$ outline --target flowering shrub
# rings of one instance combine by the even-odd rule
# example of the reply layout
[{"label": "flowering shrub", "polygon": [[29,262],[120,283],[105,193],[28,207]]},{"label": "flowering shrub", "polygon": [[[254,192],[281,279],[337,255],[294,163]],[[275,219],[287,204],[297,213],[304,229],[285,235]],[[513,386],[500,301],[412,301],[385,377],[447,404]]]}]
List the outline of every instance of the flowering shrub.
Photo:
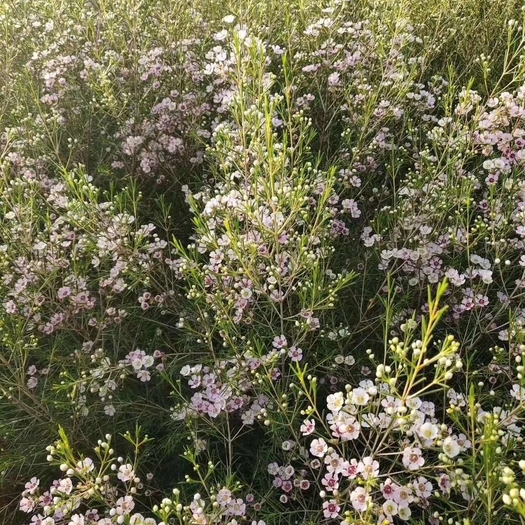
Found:
[{"label": "flowering shrub", "polygon": [[525,327],[525,44],[522,6],[513,1],[406,2],[293,0],[286,2],[148,1],[47,2],[0,3],[2,29],[0,138],[0,521],[9,525],[259,525],[331,523],[345,525],[430,524],[522,524],[525,519],[525,450],[523,446]]}]

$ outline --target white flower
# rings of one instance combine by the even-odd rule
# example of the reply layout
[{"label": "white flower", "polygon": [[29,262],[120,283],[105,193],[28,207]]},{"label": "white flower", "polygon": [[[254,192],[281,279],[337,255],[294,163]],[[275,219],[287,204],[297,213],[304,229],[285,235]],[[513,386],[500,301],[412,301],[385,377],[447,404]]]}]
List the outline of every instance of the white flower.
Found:
[{"label": "white flower", "polygon": [[412,489],[407,486],[400,486],[397,491],[396,497],[394,498],[398,504],[398,513],[402,507],[406,507],[415,500],[412,494]]},{"label": "white flower", "polygon": [[127,495],[118,499],[116,502],[116,506],[115,510],[117,515],[127,515],[132,511],[135,506],[135,504],[132,496]]},{"label": "white flower", "polygon": [[344,358],[344,360],[345,364],[350,366],[356,363],[355,358],[351,355],[349,355]]},{"label": "white flower", "polygon": [[267,468],[267,472],[271,475],[275,476],[277,475],[279,471],[279,467],[277,463],[273,462],[275,463],[270,463]]},{"label": "white flower", "polygon": [[327,471],[330,473],[334,473],[338,474],[343,471],[345,466],[344,461],[336,452],[332,453],[324,458],[324,462],[327,466]]},{"label": "white flower", "polygon": [[450,436],[444,440],[443,445],[443,450],[446,455],[451,458],[455,457],[456,456],[460,453],[460,447],[456,439]]},{"label": "white flower", "polygon": [[77,462],[77,469],[79,472],[86,473],[90,472],[94,470],[94,466],[93,461],[89,458],[84,458],[86,459]]},{"label": "white flower", "polygon": [[525,389],[519,385],[516,384],[512,386],[512,390],[510,391],[510,395],[514,398],[519,401],[524,401],[525,399]]},{"label": "white flower", "polygon": [[224,23],[229,24],[233,24],[235,20],[235,16],[233,15],[226,15],[222,20]]},{"label": "white flower", "polygon": [[350,498],[352,505],[356,511],[361,512],[365,511],[367,509],[369,498],[365,488],[359,487],[351,491]]},{"label": "white flower", "polygon": [[252,290],[249,288],[242,288],[239,294],[243,299],[250,299],[252,296]]},{"label": "white flower", "polygon": [[433,440],[437,437],[438,433],[438,427],[430,422],[426,422],[419,427],[418,432],[419,436],[424,439],[427,440]]},{"label": "white flower", "polygon": [[398,512],[398,517],[401,519],[405,521],[409,519],[411,515],[411,511],[409,507],[407,506],[403,507],[399,507]]},{"label": "white flower", "polygon": [[427,498],[431,496],[432,490],[432,483],[424,477],[421,476],[413,483],[416,495],[421,498]]},{"label": "white flower", "polygon": [[69,478],[65,478],[65,479],[60,480],[59,484],[57,488],[58,492],[60,492],[68,495],[72,492],[73,486],[72,482]]},{"label": "white flower", "polygon": [[328,446],[324,439],[320,438],[318,439],[314,439],[311,444],[310,447],[310,453],[315,456],[318,457],[323,457],[326,453],[328,449]]},{"label": "white flower", "polygon": [[295,445],[295,442],[291,440],[287,440],[282,443],[282,448],[284,451],[288,451],[292,449]]},{"label": "white flower", "polygon": [[374,460],[372,457],[368,456],[368,457],[363,458],[361,462],[363,466],[362,471],[362,477],[366,480],[370,478],[374,478],[378,476],[379,472],[379,465],[378,461]]},{"label": "white flower", "polygon": [[228,34],[229,33],[225,30],[222,30],[214,35],[214,40],[219,41],[225,40]]},{"label": "white flower", "polygon": [[392,500],[386,500],[383,504],[382,508],[385,515],[388,516],[393,516],[397,514],[398,510],[398,505]]},{"label": "white flower", "polygon": [[117,474],[117,478],[122,481],[125,482],[130,480],[134,478],[136,476],[135,475],[132,464],[124,464],[126,465],[121,465],[119,468],[119,473]]},{"label": "white flower", "polygon": [[363,406],[367,404],[370,398],[369,394],[367,392],[364,388],[356,388],[352,390],[351,399],[352,403],[356,405]]},{"label": "white flower", "polygon": [[337,412],[341,410],[341,409],[344,405],[344,398],[342,393],[341,392],[337,392],[337,393],[329,395],[327,398],[327,405],[328,409],[334,412]]}]

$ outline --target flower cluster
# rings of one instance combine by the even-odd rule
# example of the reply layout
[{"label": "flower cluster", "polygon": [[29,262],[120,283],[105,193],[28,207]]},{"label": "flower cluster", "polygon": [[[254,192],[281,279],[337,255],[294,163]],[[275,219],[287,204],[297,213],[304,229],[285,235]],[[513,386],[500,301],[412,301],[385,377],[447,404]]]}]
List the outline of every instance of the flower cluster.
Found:
[{"label": "flower cluster", "polygon": [[[519,525],[525,517],[524,467],[525,349],[525,41],[521,5],[501,0],[480,7],[465,0],[451,3],[288,0],[256,2],[204,0],[185,2],[19,0],[17,9],[0,5],[2,40],[0,118],[0,523],[43,525],[261,525],[290,524],[385,525],[390,523]],[[52,443],[58,426],[59,438],[46,454],[34,436]]]}]

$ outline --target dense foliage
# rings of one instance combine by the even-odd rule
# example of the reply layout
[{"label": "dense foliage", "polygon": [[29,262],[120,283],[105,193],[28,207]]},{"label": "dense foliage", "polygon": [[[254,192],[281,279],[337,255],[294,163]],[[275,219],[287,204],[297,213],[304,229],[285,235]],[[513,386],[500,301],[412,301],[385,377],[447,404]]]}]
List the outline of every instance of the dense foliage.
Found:
[{"label": "dense foliage", "polygon": [[525,10],[514,0],[325,0],[229,0],[1,0],[0,75],[0,522],[7,525],[256,525],[525,524],[525,375]]}]

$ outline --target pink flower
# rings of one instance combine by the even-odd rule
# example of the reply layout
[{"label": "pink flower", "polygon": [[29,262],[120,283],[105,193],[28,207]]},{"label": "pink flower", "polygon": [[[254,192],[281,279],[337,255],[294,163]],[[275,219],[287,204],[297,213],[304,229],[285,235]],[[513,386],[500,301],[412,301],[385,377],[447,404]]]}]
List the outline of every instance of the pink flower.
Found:
[{"label": "pink flower", "polygon": [[276,336],[273,341],[272,344],[274,348],[279,349],[284,348],[288,345],[287,344],[286,336],[282,335],[280,336]]},{"label": "pink flower", "polygon": [[299,485],[302,491],[303,490],[308,490],[310,487],[310,482],[307,480],[301,480]]},{"label": "pink flower", "polygon": [[300,430],[303,436],[305,436],[309,435],[313,433],[315,429],[315,421],[312,419],[305,419],[303,423],[300,428]]},{"label": "pink flower", "polygon": [[39,484],[39,479],[35,477],[32,477],[30,481],[25,484],[25,489],[24,494],[29,493],[27,494],[33,495]]},{"label": "pink flower", "polygon": [[60,480],[58,485],[57,487],[57,491],[64,494],[68,495],[72,492],[73,488],[73,484],[71,480],[72,479],[66,478]]},{"label": "pink flower", "polygon": [[430,497],[433,489],[431,482],[424,477],[421,476],[413,483],[416,495],[420,498],[426,498]]},{"label": "pink flower", "polygon": [[399,492],[399,486],[392,481],[392,479],[388,478],[383,485],[382,483],[380,487],[383,497],[388,500],[388,499],[397,500]]},{"label": "pink flower", "polygon": [[16,313],[17,311],[17,307],[14,301],[10,300],[4,303],[4,307],[6,311],[6,313],[11,314]]},{"label": "pink flower", "polygon": [[359,438],[360,428],[361,428],[359,423],[354,417],[344,413],[339,412],[334,422],[330,427],[332,430],[332,436],[339,438],[343,441],[353,440]]},{"label": "pink flower", "polygon": [[325,501],[323,504],[323,514],[325,518],[335,518],[339,516],[339,513],[340,507],[337,503],[336,500],[328,500],[330,501]]},{"label": "pink flower", "polygon": [[235,500],[231,500],[228,508],[228,512],[227,512],[229,515],[244,516],[244,515],[246,511],[246,506],[243,500],[239,498]]},{"label": "pink flower", "polygon": [[19,507],[22,512],[28,513],[32,512],[35,506],[35,502],[32,498],[24,497],[20,500]]},{"label": "pink flower", "polygon": [[361,462],[359,462],[355,459],[351,459],[350,462],[346,461],[343,464],[341,472],[343,476],[347,477],[350,479],[355,479],[358,474],[362,472],[363,466]]},{"label": "pink flower", "polygon": [[281,486],[281,487],[284,492],[291,492],[293,488],[293,484],[290,480],[286,480],[285,482],[284,480]]},{"label": "pink flower", "polygon": [[293,346],[289,349],[288,354],[289,358],[290,357],[292,362],[297,362],[301,361],[303,357],[303,353],[301,348],[298,348],[294,346]]},{"label": "pink flower", "polygon": [[141,370],[137,372],[137,378],[140,379],[141,382],[146,382],[150,380],[151,378],[151,374],[146,370]]},{"label": "pink flower", "polygon": [[402,461],[404,466],[410,470],[416,470],[420,467],[424,465],[425,461],[422,455],[421,449],[408,447],[404,449]]},{"label": "pink flower", "polygon": [[66,287],[60,287],[57,293],[58,298],[61,300],[71,295],[71,288],[66,286]]},{"label": "pink flower", "polygon": [[333,491],[338,489],[339,487],[339,477],[337,473],[333,472],[328,472],[323,478],[321,481],[322,485],[330,492],[334,492]]},{"label": "pink flower", "polygon": [[450,488],[451,490],[452,484],[450,478],[447,474],[443,474],[439,477],[438,482],[439,486],[442,491],[446,494],[450,493]]},{"label": "pink flower", "polygon": [[400,486],[397,491],[392,498],[398,504],[399,508],[406,507],[415,500],[412,494],[412,489],[407,486]]}]

